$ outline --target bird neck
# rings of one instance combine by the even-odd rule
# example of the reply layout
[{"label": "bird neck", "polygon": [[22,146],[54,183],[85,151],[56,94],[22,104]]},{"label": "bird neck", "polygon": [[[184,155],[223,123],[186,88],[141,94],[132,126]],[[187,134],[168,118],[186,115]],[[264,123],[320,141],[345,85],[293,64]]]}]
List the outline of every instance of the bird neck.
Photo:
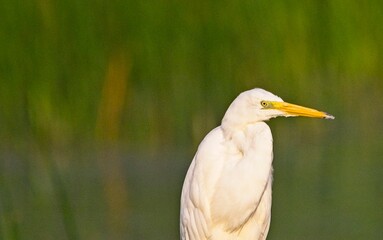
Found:
[{"label": "bird neck", "polygon": [[245,122],[244,123],[243,119],[235,117],[231,118],[227,116],[225,116],[222,121],[221,126],[224,138],[229,145],[232,152],[238,152],[243,154],[245,150],[244,142],[245,143],[246,142],[247,132],[247,126],[250,124]]},{"label": "bird neck", "polygon": [[[270,129],[266,123],[262,121],[257,121],[257,122],[242,124],[238,124],[238,125],[226,123],[226,124],[222,123],[221,127],[226,143],[230,146],[231,152],[238,152],[244,155],[253,149],[254,150],[255,144],[264,143],[270,143],[272,149],[272,137]],[[255,139],[262,139],[262,141],[255,141]]]},{"label": "bird neck", "polygon": [[246,126],[246,124],[244,124],[238,121],[235,121],[235,119],[225,118],[223,118],[221,125],[221,126],[225,139],[228,140],[232,139],[238,132],[242,132]]}]

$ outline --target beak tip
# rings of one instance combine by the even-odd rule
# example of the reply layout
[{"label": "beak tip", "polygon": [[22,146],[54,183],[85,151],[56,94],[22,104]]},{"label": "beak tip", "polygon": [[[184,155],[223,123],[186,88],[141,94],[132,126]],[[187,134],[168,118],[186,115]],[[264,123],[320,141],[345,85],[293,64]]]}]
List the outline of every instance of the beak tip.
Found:
[{"label": "beak tip", "polygon": [[324,120],[325,119],[331,119],[332,120],[336,118],[330,114],[326,113],[325,114]]}]

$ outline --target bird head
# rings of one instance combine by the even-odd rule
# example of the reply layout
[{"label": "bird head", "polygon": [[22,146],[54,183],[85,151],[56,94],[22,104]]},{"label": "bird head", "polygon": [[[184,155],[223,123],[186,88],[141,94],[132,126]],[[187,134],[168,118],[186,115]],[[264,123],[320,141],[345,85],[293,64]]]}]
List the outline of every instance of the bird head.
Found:
[{"label": "bird head", "polygon": [[290,117],[300,116],[317,118],[334,119],[334,117],[327,113],[313,109],[285,102],[279,97],[263,89],[255,88],[256,89],[249,90],[242,93],[234,100],[228,109],[222,121],[222,127],[227,128],[241,128],[249,124],[268,120],[279,116]]}]

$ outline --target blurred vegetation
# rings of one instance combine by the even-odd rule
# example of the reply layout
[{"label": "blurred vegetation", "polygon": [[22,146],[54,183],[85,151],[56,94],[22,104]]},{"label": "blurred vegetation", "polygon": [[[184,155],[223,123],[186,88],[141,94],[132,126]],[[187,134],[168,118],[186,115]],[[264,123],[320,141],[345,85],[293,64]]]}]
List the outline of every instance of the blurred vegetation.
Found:
[{"label": "blurred vegetation", "polygon": [[228,105],[240,92],[255,87],[262,87],[289,101],[327,111],[337,116],[333,122],[308,119],[277,119],[269,122],[274,133],[275,157],[275,177],[273,199],[273,216],[269,239],[380,239],[383,234],[383,210],[381,200],[383,196],[382,154],[383,130],[382,120],[383,86],[383,2],[375,0],[365,1],[249,1],[171,1],[120,1],[55,0],[19,1],[3,0],[0,6],[0,239],[178,239],[178,200],[183,179],[197,145],[208,131],[218,125]]}]

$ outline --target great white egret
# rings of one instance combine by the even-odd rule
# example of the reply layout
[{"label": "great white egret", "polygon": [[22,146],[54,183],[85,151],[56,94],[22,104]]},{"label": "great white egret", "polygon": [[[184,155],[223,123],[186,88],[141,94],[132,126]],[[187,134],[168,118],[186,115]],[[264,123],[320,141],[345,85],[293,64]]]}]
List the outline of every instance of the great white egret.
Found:
[{"label": "great white egret", "polygon": [[258,87],[241,93],[232,103],[226,112],[220,125],[211,131],[202,141],[188,170],[182,189],[180,216],[180,226],[181,240],[201,240],[205,239],[214,240],[265,239],[269,229],[271,216],[272,182],[273,139],[270,129],[264,121],[280,116],[300,116],[329,119],[335,119],[332,115],[313,109],[285,102],[279,97]]}]

